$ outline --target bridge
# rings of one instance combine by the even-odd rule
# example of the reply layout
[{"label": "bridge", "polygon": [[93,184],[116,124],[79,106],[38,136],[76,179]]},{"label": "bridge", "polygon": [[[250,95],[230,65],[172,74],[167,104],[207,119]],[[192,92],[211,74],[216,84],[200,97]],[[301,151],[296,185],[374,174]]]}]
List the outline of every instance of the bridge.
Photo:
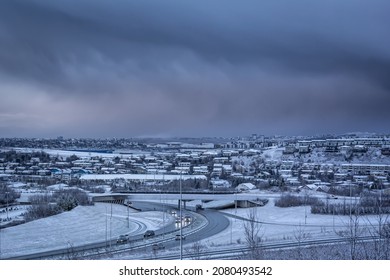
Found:
[{"label": "bridge", "polygon": [[212,201],[219,200],[230,201],[234,204],[235,202],[240,207],[263,206],[262,202],[265,200],[265,196],[261,194],[249,193],[223,193],[221,194],[215,193],[159,193],[136,193],[122,194],[124,193],[116,194],[95,194],[91,197],[93,202],[105,202],[123,204],[127,201],[156,201],[177,200],[178,202],[183,201],[185,207],[186,202],[195,200],[206,201]]}]

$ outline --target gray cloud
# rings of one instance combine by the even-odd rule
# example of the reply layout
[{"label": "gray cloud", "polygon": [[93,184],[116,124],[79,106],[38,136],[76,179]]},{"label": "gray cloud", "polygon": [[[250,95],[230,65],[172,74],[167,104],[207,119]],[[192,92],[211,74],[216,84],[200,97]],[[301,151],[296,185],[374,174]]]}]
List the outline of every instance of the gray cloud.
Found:
[{"label": "gray cloud", "polygon": [[[290,134],[371,130],[386,132],[390,112],[386,107],[390,100],[390,83],[388,77],[390,70],[390,39],[387,28],[390,24],[386,11],[390,10],[388,1],[285,1],[119,1],[90,0],[76,1],[14,0],[0,2],[0,96],[3,101],[0,105],[0,125],[4,134],[15,134],[21,126],[25,134],[36,132],[48,135],[69,134],[113,136],[129,136],[162,134],[181,135],[231,135],[255,132]],[[29,116],[43,124],[38,130],[33,123],[22,122]],[[40,102],[28,102],[39,97]]]}]

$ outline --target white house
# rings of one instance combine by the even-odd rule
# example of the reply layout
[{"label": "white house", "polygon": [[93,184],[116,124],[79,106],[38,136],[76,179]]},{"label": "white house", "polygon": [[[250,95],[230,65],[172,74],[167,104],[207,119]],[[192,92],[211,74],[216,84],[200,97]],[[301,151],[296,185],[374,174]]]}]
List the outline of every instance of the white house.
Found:
[{"label": "white house", "polygon": [[256,186],[251,183],[243,183],[239,184],[236,188],[237,191],[248,191],[256,189]]},{"label": "white house", "polygon": [[213,188],[213,189],[224,188],[230,188],[231,186],[230,182],[229,182],[226,180],[217,179],[215,180],[211,180],[210,183]]}]

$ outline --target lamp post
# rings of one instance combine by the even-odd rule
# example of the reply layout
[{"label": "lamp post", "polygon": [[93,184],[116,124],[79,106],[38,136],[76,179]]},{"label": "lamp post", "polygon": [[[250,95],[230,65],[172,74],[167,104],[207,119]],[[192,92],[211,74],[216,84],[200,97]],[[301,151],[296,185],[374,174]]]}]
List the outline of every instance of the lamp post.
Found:
[{"label": "lamp post", "polygon": [[335,231],[335,221],[334,212],[335,208],[334,203],[331,204],[332,210],[332,215],[333,227],[333,231]]},{"label": "lamp post", "polygon": [[163,241],[165,241],[165,206],[162,199],[162,190],[160,187],[160,205],[162,205],[163,221]]},{"label": "lamp post", "polygon": [[0,261],[2,258],[2,230],[1,226],[2,222],[2,220],[0,217]]},{"label": "lamp post", "polygon": [[233,243],[232,238],[233,224],[234,226],[233,222],[235,221],[237,214],[237,191],[236,189],[234,193],[235,199],[234,198],[235,212],[235,216],[233,220],[232,218],[231,231],[231,235],[230,240],[231,238],[230,242],[231,241],[230,243],[232,244]]},{"label": "lamp post", "polygon": [[[8,211],[9,201],[8,202],[9,198],[8,199],[9,192],[7,191],[5,192],[6,204],[6,208],[7,222],[9,219],[9,215]],[[0,219],[0,259],[2,259],[2,229],[1,227],[2,219]]]},{"label": "lamp post", "polygon": [[180,221],[180,260],[182,260],[183,249],[183,245],[182,226],[183,228],[182,219],[182,170],[180,173],[180,181],[179,185],[180,189],[180,201],[179,205]]},{"label": "lamp post", "polygon": [[[2,257],[1,258],[2,252],[2,235],[1,231],[2,231],[1,227],[1,223],[2,219],[0,219],[0,260]],[[8,196],[9,192],[7,192],[9,191],[5,192],[6,200],[6,206],[7,220],[7,222],[9,218],[8,209]]]},{"label": "lamp post", "polygon": [[112,244],[112,209],[113,211],[112,206],[113,202],[111,200],[111,207],[110,222],[110,242],[109,240],[110,244],[109,242],[110,246],[110,250],[111,250]]},{"label": "lamp post", "polygon": [[307,192],[305,189],[304,201],[305,215],[305,226],[307,222],[307,211],[306,207],[307,201]]},{"label": "lamp post", "polygon": [[349,213],[349,225],[351,230],[352,228],[352,188],[351,183],[349,187],[350,193],[350,198]]},{"label": "lamp post", "polygon": [[106,214],[105,217],[105,234],[106,248],[108,245],[108,222],[107,220],[108,218],[107,205],[105,205]]},{"label": "lamp post", "polygon": [[6,208],[7,218],[7,222],[9,220],[8,207],[9,206],[8,203],[8,196],[9,192],[7,192],[9,191],[5,192],[6,198]]},{"label": "lamp post", "polygon": [[127,222],[128,230],[130,228],[129,215],[129,202],[127,205]]},{"label": "lamp post", "polygon": [[233,223],[233,219],[232,217],[231,222],[230,229],[231,227],[230,234],[230,244],[234,243],[232,241],[232,237]]}]

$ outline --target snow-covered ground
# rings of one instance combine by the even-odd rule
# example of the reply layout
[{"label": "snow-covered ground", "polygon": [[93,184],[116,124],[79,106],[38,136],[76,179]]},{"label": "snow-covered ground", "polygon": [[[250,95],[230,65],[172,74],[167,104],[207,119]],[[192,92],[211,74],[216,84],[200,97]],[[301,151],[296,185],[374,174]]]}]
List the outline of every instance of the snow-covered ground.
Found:
[{"label": "snow-covered ground", "polygon": [[[343,228],[347,225],[347,217],[336,217],[325,215],[315,215],[310,213],[310,206],[283,208],[275,207],[273,199],[271,199],[264,207],[250,208],[227,209],[220,211],[232,215],[248,219],[251,211],[254,211],[256,221],[261,222],[259,228],[259,234],[265,242],[269,242],[294,239],[298,232],[303,232],[313,237],[334,235],[334,230],[339,230]],[[231,224],[226,230],[204,241],[211,246],[221,246],[229,244],[242,244],[245,240],[245,236],[243,231],[246,221],[232,217],[228,217]]]},{"label": "snow-covered ground", "polygon": [[13,227],[2,229],[0,233],[1,249],[1,257],[5,258],[13,256],[33,253],[43,251],[81,245],[86,243],[103,242],[108,238],[115,238],[122,234],[138,234],[142,233],[147,229],[153,230],[162,227],[163,217],[163,213],[158,211],[142,212],[136,212],[132,211],[129,213],[130,223],[127,223],[127,218],[128,212],[125,206],[113,204],[96,203],[94,206],[79,206],[71,211],[62,213],[58,215],[34,221]]},{"label": "snow-covered ground", "polygon": [[270,160],[274,160],[278,161],[282,159],[284,148],[280,148],[275,146],[276,147],[271,147],[263,151],[262,155],[265,159]]}]

